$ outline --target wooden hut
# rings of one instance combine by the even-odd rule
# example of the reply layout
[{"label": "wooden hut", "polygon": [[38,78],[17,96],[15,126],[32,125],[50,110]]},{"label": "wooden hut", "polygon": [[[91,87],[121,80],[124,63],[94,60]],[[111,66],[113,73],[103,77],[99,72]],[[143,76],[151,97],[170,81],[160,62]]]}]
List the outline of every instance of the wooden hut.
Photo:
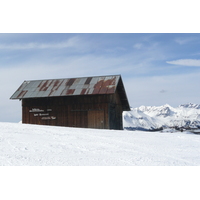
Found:
[{"label": "wooden hut", "polygon": [[42,80],[24,81],[14,94],[10,98],[22,100],[22,123],[45,125],[90,128],[109,129],[116,129],[120,130],[123,129],[122,118],[122,111],[130,111],[130,108],[124,87],[121,76],[119,75],[112,76],[102,76],[94,77],[72,78],[62,79]]}]

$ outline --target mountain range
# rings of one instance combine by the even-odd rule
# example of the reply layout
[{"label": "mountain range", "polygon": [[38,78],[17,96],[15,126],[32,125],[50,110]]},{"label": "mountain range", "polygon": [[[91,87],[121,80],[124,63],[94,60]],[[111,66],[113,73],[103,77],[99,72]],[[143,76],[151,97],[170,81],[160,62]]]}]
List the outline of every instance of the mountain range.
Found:
[{"label": "mountain range", "polygon": [[188,129],[195,129],[200,128],[200,104],[195,104],[189,103],[187,104],[183,104],[176,107],[175,108],[167,104],[166,104],[162,106],[142,106],[135,108],[131,108],[131,111],[127,111],[123,112],[123,123],[124,129],[131,130],[138,130],[151,131],[160,130],[164,128]]}]

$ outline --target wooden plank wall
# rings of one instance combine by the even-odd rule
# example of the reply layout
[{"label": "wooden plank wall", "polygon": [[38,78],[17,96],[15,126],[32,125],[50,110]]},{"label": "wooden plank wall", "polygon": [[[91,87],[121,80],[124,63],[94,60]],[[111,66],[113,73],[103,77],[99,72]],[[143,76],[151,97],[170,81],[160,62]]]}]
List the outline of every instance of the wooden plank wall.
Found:
[{"label": "wooden plank wall", "polygon": [[31,124],[52,125],[64,126],[75,127],[82,127],[86,128],[88,127],[95,128],[99,128],[98,119],[99,118],[103,118],[103,124],[100,128],[104,128],[109,129],[108,103],[110,100],[110,95],[92,95],[90,96],[76,96],[60,97],[42,98],[22,99],[22,122]]},{"label": "wooden plank wall", "polygon": [[121,130],[123,129],[122,117],[122,113],[123,111],[121,101],[117,90],[116,92],[112,97],[112,99],[109,104],[109,119],[110,129],[114,129]]}]

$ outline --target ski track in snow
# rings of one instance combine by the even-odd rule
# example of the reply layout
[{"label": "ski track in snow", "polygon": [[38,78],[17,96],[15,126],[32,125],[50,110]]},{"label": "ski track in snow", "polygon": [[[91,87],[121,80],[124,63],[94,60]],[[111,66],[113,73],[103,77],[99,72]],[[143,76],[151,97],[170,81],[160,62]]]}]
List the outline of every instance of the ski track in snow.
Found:
[{"label": "ski track in snow", "polygon": [[132,131],[101,130],[48,126],[43,126],[12,123],[0,123],[0,165],[3,166],[84,166],[166,166],[187,166],[200,165],[200,135],[191,134],[186,132],[179,132],[171,133]]}]

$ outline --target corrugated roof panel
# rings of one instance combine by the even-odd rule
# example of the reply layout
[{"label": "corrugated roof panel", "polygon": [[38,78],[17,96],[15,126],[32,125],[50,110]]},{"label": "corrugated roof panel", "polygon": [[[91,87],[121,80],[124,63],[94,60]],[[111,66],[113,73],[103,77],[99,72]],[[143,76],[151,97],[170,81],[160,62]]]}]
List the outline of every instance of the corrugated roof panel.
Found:
[{"label": "corrugated roof panel", "polygon": [[69,81],[65,84],[68,86],[70,86],[74,83],[75,79],[76,78],[72,78],[67,80]]},{"label": "corrugated roof panel", "polygon": [[82,89],[80,93],[80,95],[86,95],[86,93],[87,89]]},{"label": "corrugated roof panel", "polygon": [[76,88],[73,94],[76,95],[80,95],[82,91],[82,88]]},{"label": "corrugated roof panel", "polygon": [[40,92],[39,96],[40,94],[40,97],[49,97],[50,91],[51,90],[45,90],[47,91]]},{"label": "corrugated roof panel", "polygon": [[116,88],[112,85],[107,87],[107,92],[105,93],[110,94],[116,93],[115,92]]},{"label": "corrugated roof panel", "polygon": [[33,92],[33,91],[26,90],[25,95],[24,93],[23,98],[29,98],[30,96]]},{"label": "corrugated roof panel", "polygon": [[75,79],[73,83],[70,85],[69,89],[76,89],[76,87],[79,83],[79,79]]},{"label": "corrugated roof panel", "polygon": [[30,98],[32,98],[36,97],[38,92],[36,91],[35,91],[30,94]]},{"label": "corrugated roof panel", "polygon": [[80,88],[87,88],[88,86],[89,85],[80,84],[80,81],[76,86],[75,88],[77,89]]},{"label": "corrugated roof panel", "polygon": [[94,86],[94,90],[93,90],[92,94],[99,94],[101,88],[103,84],[105,77],[99,77],[99,78]]},{"label": "corrugated roof panel", "polygon": [[93,77],[91,80],[89,85],[96,84],[98,82],[99,78],[100,77]]},{"label": "corrugated roof panel", "polygon": [[35,91],[39,92],[39,88],[40,90],[39,86],[41,82],[42,81],[30,81],[33,82],[32,86],[30,86],[34,89],[34,93]]},{"label": "corrugated roof panel", "polygon": [[17,90],[17,91],[21,91],[24,90],[24,89],[27,85],[28,84],[27,81],[24,81],[21,85]]},{"label": "corrugated roof panel", "polygon": [[45,80],[47,81],[43,81],[41,85],[40,86],[40,87],[39,91],[48,91],[52,89],[53,80]]},{"label": "corrugated roof panel", "polygon": [[67,96],[70,95],[74,95],[75,89],[68,89],[66,94]]},{"label": "corrugated roof panel", "polygon": [[85,83],[87,79],[88,78],[80,78],[79,84],[81,85],[85,85]]},{"label": "corrugated roof panel", "polygon": [[69,90],[69,86],[67,87],[63,90],[61,92],[59,96],[67,96],[68,90]]},{"label": "corrugated roof panel", "polygon": [[33,83],[32,87],[37,88],[41,82],[42,81],[32,81]]},{"label": "corrugated roof panel", "polygon": [[11,99],[35,98],[48,97],[54,97],[74,95],[108,94],[111,94],[116,93],[115,92],[118,87],[118,91],[123,107],[124,110],[130,110],[130,108],[126,94],[120,74],[115,76],[108,76],[90,77],[78,78],[62,79],[40,80],[28,81],[24,81],[14,94],[11,97]]},{"label": "corrugated roof panel", "polygon": [[114,77],[115,78],[111,77],[106,77],[103,81],[101,87],[99,91],[99,94],[106,94],[108,89],[108,86],[114,86],[110,84],[113,84],[113,80],[116,78]]},{"label": "corrugated roof panel", "polygon": [[58,95],[59,97],[60,93],[61,95],[64,90],[69,88],[69,86],[67,86],[68,79],[64,80],[62,80],[59,85],[59,86],[56,90],[56,92],[55,93],[57,97]]},{"label": "corrugated roof panel", "polygon": [[18,89],[13,95],[10,99],[32,98],[47,97],[59,96],[78,95],[100,94],[106,94],[106,93],[110,94],[115,92],[120,76],[118,75],[116,76],[111,76],[89,77],[80,78],[60,79],[42,80],[28,81],[24,81],[22,84]]},{"label": "corrugated roof panel", "polygon": [[85,82],[85,84],[88,84],[86,85],[90,84],[90,83],[92,79],[92,77],[88,77]]},{"label": "corrugated roof panel", "polygon": [[22,99],[27,92],[29,91],[25,90],[21,90],[23,91],[18,91],[20,92],[16,98],[21,99]]},{"label": "corrugated roof panel", "polygon": [[88,87],[86,88],[90,89],[94,89],[95,84],[90,84],[86,86]]},{"label": "corrugated roof panel", "polygon": [[23,84],[25,85],[24,86],[23,90],[27,90],[26,89],[29,91],[34,91],[35,89],[34,82],[27,82]]},{"label": "corrugated roof panel", "polygon": [[111,78],[107,80],[106,89],[107,87],[107,93],[106,91],[107,94],[114,93],[116,88],[115,86],[119,79],[117,81],[117,77],[109,77]]},{"label": "corrugated roof panel", "polygon": [[22,92],[20,91],[16,91],[11,97],[11,99],[17,99],[17,96]]},{"label": "corrugated roof panel", "polygon": [[59,88],[50,94],[50,96],[61,96],[62,92],[67,88],[63,86],[60,86]]},{"label": "corrugated roof panel", "polygon": [[42,81],[29,81],[28,87],[37,88],[38,86],[41,82]]},{"label": "corrugated roof panel", "polygon": [[52,86],[51,90],[57,90],[63,82],[65,80],[53,80]]},{"label": "corrugated roof panel", "polygon": [[94,92],[94,88],[90,88],[89,90],[88,88],[87,94],[96,94]]},{"label": "corrugated roof panel", "polygon": [[41,93],[41,91],[35,91],[31,94],[33,98],[35,97],[37,97],[35,98],[40,97]]}]

